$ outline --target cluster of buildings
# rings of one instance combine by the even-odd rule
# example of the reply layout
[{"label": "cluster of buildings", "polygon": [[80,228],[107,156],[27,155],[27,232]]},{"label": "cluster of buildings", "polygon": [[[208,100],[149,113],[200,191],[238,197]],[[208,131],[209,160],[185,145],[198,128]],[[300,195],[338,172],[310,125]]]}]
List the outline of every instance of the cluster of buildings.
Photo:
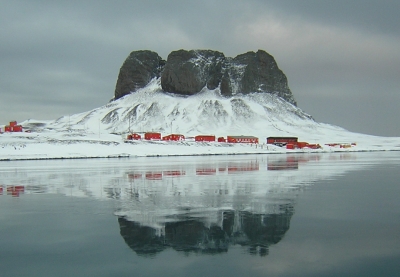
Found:
[{"label": "cluster of buildings", "polygon": [[281,147],[285,147],[288,149],[301,149],[303,148],[318,149],[322,147],[318,144],[311,144],[307,142],[300,142],[297,137],[268,137],[267,140],[267,144],[273,144]]},{"label": "cluster of buildings", "polygon": [[[164,136],[157,132],[149,132],[143,134],[143,140],[178,141],[182,141],[187,139],[196,141],[197,142],[215,142],[238,143],[242,143],[259,144],[259,138],[252,136],[237,136],[217,137],[214,135],[198,135],[194,137],[189,137],[185,138],[185,136],[181,134],[172,134]],[[318,144],[311,144],[307,142],[300,142],[297,137],[267,137],[267,144],[271,144],[289,149],[298,149],[305,148],[318,149],[322,147]],[[136,133],[132,133],[127,136],[127,140],[142,140],[142,135]]]},{"label": "cluster of buildings", "polygon": [[[218,137],[217,139],[215,135],[198,135],[194,137],[186,137],[181,134],[171,134],[164,136],[157,132],[148,132],[143,134],[143,140],[152,140],[175,141],[182,141],[188,139],[193,140],[199,142],[212,142],[219,141],[217,142],[240,143],[255,143],[255,144],[259,143],[259,138],[252,136],[236,136]],[[142,140],[142,135],[136,133],[132,133],[127,136],[127,140]]]},{"label": "cluster of buildings", "polygon": [[[134,140],[143,140],[141,139],[152,141],[150,140],[169,141],[176,141],[193,140],[197,142],[217,142],[236,143],[240,143],[259,144],[259,139],[258,137],[242,135],[240,136],[235,136],[217,137],[214,135],[198,135],[194,137],[186,137],[181,134],[171,134],[163,136],[158,132],[147,132],[142,134],[134,133],[129,134],[126,139],[127,141]],[[323,148],[318,144],[311,144],[307,142],[303,142],[299,141],[297,137],[268,137],[266,140],[267,144],[271,144],[289,149],[301,149],[303,148],[316,149]],[[4,130],[0,127],[0,133],[7,132],[23,132],[23,128],[22,125],[18,125],[16,121],[12,121],[8,123],[10,124],[4,126]],[[352,147],[356,145],[355,143],[331,143],[325,145],[332,147],[348,148]]]},{"label": "cluster of buildings", "polygon": [[5,132],[23,132],[23,130],[22,126],[17,124],[17,121],[13,121],[9,122],[9,125],[5,125],[4,128],[4,130],[3,131],[1,127],[0,129],[0,133]]}]

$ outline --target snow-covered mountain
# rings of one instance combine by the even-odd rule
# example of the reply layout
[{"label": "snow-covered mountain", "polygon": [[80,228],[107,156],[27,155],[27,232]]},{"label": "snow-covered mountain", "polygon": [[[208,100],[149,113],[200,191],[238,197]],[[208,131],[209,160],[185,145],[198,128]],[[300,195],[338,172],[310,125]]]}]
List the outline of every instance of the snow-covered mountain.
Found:
[{"label": "snow-covered mountain", "polygon": [[[317,122],[309,115],[296,106],[296,102],[292,93],[289,89],[286,76],[278,67],[273,57],[264,51],[248,52],[233,58],[226,58],[222,52],[207,50],[173,51],[165,62],[157,53],[147,50],[132,52],[121,67],[113,100],[101,107],[82,113],[63,116],[55,120],[27,120],[21,123],[25,132],[7,132],[0,135],[0,160],[109,157],[195,155],[261,154],[274,153],[375,151],[400,150],[400,138],[387,138],[354,133],[337,126]],[[317,149],[288,149],[270,144],[266,146],[266,137],[295,136],[299,141],[322,146]],[[197,142],[192,138],[198,135],[212,135],[216,137],[239,136],[250,136],[258,138],[258,144],[214,142]],[[160,132],[163,137],[170,134],[180,134],[187,138],[183,141],[155,141],[143,140],[127,141],[128,133]]]},{"label": "snow-covered mountain", "polygon": [[112,133],[145,132],[156,131],[164,134],[179,133],[189,137],[201,134],[212,134],[217,136],[238,135],[250,135],[262,137],[273,136],[298,136],[304,134],[324,134],[324,130],[342,132],[346,131],[339,127],[315,122],[312,117],[304,112],[299,108],[272,94],[266,93],[257,93],[227,98],[220,95],[219,89],[212,90],[204,89],[201,93],[191,96],[183,96],[162,92],[160,78],[153,80],[145,87],[133,93],[111,102],[103,106],[84,113],[61,117],[57,120],[39,123],[35,121],[24,121],[24,127],[35,131],[48,130],[66,131],[71,130],[82,130],[93,133],[103,132]]},{"label": "snow-covered mountain", "polygon": [[[160,78],[155,78],[147,86],[98,108],[79,114],[64,116],[58,119],[46,121],[30,120],[21,123],[26,132],[5,133],[0,136],[0,160],[71,158],[126,157],[137,156],[203,155],[254,154],[308,152],[381,151],[400,150],[400,138],[389,138],[353,133],[337,126],[317,122],[310,116],[297,107],[271,93],[257,93],[227,97],[221,96],[219,89],[210,90],[205,88],[198,94],[190,96],[184,96],[166,93],[161,89]],[[266,144],[266,138],[273,136],[295,136],[300,141],[319,144],[323,147],[319,149],[297,149],[293,150]],[[142,140],[125,143],[128,133],[159,131],[163,136],[173,133],[185,135],[186,140],[177,142],[165,141],[152,141]],[[202,134],[220,137],[244,135],[259,137],[259,144],[207,142],[195,142],[191,137]],[[352,144],[351,148],[340,148],[327,145],[333,143]]]}]

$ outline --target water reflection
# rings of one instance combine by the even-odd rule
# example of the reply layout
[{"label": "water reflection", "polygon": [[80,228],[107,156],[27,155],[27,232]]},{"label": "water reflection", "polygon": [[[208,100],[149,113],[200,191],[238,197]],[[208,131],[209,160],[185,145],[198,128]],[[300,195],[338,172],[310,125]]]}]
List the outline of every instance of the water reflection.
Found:
[{"label": "water reflection", "polygon": [[33,271],[42,276],[86,276],[90,275],[119,276],[143,275],[206,276],[211,275],[232,276],[380,276],[397,276],[399,255],[399,222],[398,185],[400,157],[398,153],[357,153],[309,155],[269,155],[77,160],[3,162],[0,168],[0,204],[2,211],[0,219],[0,233],[4,239],[1,245],[2,262],[9,265],[2,270],[2,276],[29,276]]},{"label": "water reflection", "polygon": [[139,255],[148,256],[152,256],[168,248],[188,253],[192,252],[200,254],[212,254],[223,253],[228,251],[229,246],[234,245],[246,246],[248,253],[263,256],[268,254],[270,245],[278,243],[283,237],[289,228],[291,218],[293,214],[293,206],[290,204],[278,206],[281,213],[273,214],[255,214],[245,211],[224,210],[218,212],[220,222],[209,225],[206,216],[204,218],[192,217],[189,215],[180,216],[171,222],[166,222],[161,230],[147,226],[140,225],[140,222],[130,221],[123,217],[118,217],[118,221],[120,226],[120,233],[129,247]]},{"label": "water reflection", "polygon": [[268,170],[293,170],[293,169],[297,170],[298,168],[299,158],[295,156],[287,156],[280,159],[276,159],[269,162],[268,163]]},{"label": "water reflection", "polygon": [[[11,185],[7,186],[6,185],[6,189],[7,195],[10,195],[14,197],[17,197],[24,193],[25,187],[20,185],[15,185],[17,186]],[[1,186],[0,189],[0,195],[3,194],[3,186]]]},{"label": "water reflection", "polygon": [[[237,245],[244,246],[249,254],[264,256],[268,255],[270,245],[278,243],[289,229],[297,194],[301,188],[317,179],[321,171],[317,172],[311,167],[304,172],[298,170],[309,162],[320,162],[322,155],[276,155],[264,157],[238,157],[227,159],[208,159],[206,163],[200,159],[193,164],[169,164],[167,170],[158,169],[151,171],[138,166],[125,173],[131,185],[124,192],[130,196],[130,201],[126,202],[115,213],[118,217],[120,232],[126,243],[138,255],[153,256],[169,248],[187,253],[207,254],[226,253],[231,246]],[[121,192],[117,191],[112,197],[118,197]]]},{"label": "water reflection", "polygon": [[[152,184],[156,181],[176,180],[177,177],[186,177],[219,176],[224,178],[228,175],[245,175],[252,172],[249,176],[256,177],[266,174],[264,170],[273,171],[286,171],[286,173],[272,173],[265,176],[268,184],[277,183],[280,187],[282,185],[277,176],[288,176],[295,182],[304,183],[304,181],[313,181],[305,171],[316,172],[312,167],[313,163],[342,161],[354,161],[357,155],[352,153],[324,155],[290,155],[246,156],[188,157],[152,158],[117,160],[74,160],[52,161],[18,161],[4,164],[0,172],[1,181],[0,186],[0,195],[8,194],[9,195],[18,196],[22,193],[62,193],[76,196],[80,195],[79,191],[88,194],[90,190],[96,198],[109,197],[104,195],[97,189],[101,188],[105,192],[112,190],[120,190],[126,187],[126,179],[130,185],[132,182],[152,181],[145,184]],[[333,164],[330,171],[325,175],[336,174],[335,171],[339,165],[341,170],[351,170],[355,165],[343,169],[343,163],[338,163],[337,165]],[[110,193],[109,198],[116,198]],[[287,172],[293,170],[298,172]],[[309,180],[299,180],[305,178]]]},{"label": "water reflection", "polygon": [[59,161],[48,161],[39,166],[37,162],[19,162],[17,171],[12,167],[0,170],[0,195],[18,197],[31,194],[53,193],[76,197],[85,197],[118,201],[114,213],[117,217],[121,235],[128,246],[139,255],[152,256],[168,248],[178,251],[206,254],[225,253],[233,246],[238,245],[245,247],[248,253],[263,256],[268,255],[270,246],[281,241],[289,229],[298,193],[305,187],[319,180],[342,174],[347,171],[356,169],[366,164],[352,162],[357,159],[357,154],[340,154],[334,155],[310,154],[304,155],[219,156],[215,157],[183,157],[150,159]]}]

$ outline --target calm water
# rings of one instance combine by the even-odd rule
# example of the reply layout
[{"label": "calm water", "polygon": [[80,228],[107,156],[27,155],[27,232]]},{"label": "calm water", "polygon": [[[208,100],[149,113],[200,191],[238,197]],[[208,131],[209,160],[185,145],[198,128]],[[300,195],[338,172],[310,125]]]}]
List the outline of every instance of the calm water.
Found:
[{"label": "calm water", "polygon": [[0,162],[0,276],[257,276],[400,276],[400,152],[377,153],[229,156],[74,160]]}]

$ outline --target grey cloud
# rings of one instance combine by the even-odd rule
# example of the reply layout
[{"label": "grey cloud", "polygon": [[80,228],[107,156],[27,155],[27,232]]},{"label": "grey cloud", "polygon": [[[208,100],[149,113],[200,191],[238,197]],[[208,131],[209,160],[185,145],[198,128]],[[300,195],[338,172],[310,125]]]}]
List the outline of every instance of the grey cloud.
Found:
[{"label": "grey cloud", "polygon": [[[264,49],[275,57],[280,67],[287,75],[290,87],[300,107],[320,121],[331,123],[353,130],[374,134],[400,136],[399,130],[389,125],[397,126],[398,110],[394,109],[400,85],[397,77],[400,67],[400,55],[397,50],[400,44],[399,23],[397,1],[336,1],[229,1],[214,1],[190,2],[181,0],[169,1],[60,1],[1,1],[0,24],[7,27],[0,29],[0,92],[2,96],[0,104],[0,117],[3,124],[13,119],[20,121],[28,118],[53,119],[63,115],[86,111],[107,103],[113,95],[119,68],[132,50],[148,49],[155,51],[165,59],[171,51],[179,49],[214,49],[231,56],[253,50]],[[376,113],[371,112],[369,107],[375,105]],[[358,119],[360,114],[369,120]],[[336,113],[330,112],[335,104]]]},{"label": "grey cloud", "polygon": [[283,14],[291,15],[295,17],[300,17],[306,20],[334,26],[339,26],[345,28],[357,28],[366,32],[385,34],[396,36],[400,36],[400,30],[398,27],[400,24],[400,19],[397,15],[400,8],[400,2],[395,0],[382,1],[370,0],[355,0],[351,1],[341,0],[334,1],[324,0],[307,0],[303,1],[287,0],[279,0],[265,1],[259,0],[260,4],[266,3],[265,6],[269,5],[273,9]]}]

